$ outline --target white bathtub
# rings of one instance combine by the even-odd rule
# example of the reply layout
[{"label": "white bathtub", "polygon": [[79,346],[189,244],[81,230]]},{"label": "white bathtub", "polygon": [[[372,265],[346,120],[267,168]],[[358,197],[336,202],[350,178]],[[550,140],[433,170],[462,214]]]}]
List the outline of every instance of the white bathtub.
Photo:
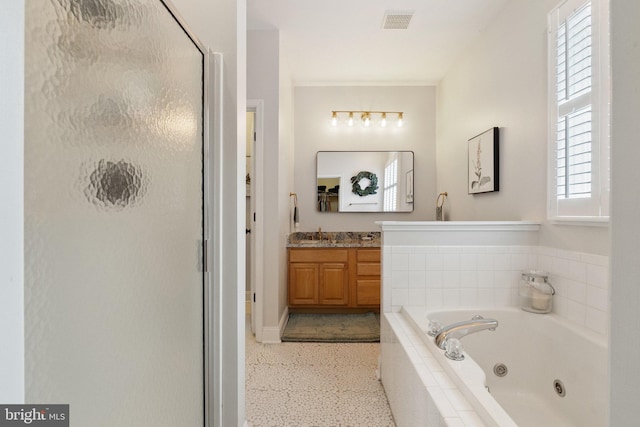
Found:
[{"label": "white bathtub", "polygon": [[[608,404],[607,347],[604,338],[572,325],[552,314],[541,315],[526,312],[516,308],[480,309],[458,309],[430,312],[423,308],[410,307],[402,309],[401,316],[414,328],[421,331],[419,335],[423,343],[482,421],[487,426],[513,426],[526,427],[553,426],[600,427],[608,425]],[[477,314],[498,320],[499,326],[496,331],[484,331],[463,337],[465,361],[452,361],[444,357],[444,352],[435,346],[434,339],[425,333],[429,319],[437,319],[443,325],[470,319]],[[494,374],[494,365],[503,363],[508,369],[507,375],[501,378]],[[565,392],[564,398],[558,395],[554,383],[557,379],[561,381]],[[445,417],[441,424],[448,425]]]}]

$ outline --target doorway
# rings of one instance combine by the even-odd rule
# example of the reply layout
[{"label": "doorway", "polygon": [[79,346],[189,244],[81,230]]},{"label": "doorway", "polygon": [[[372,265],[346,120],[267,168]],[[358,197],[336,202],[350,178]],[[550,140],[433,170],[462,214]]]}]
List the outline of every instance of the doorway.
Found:
[{"label": "doorway", "polygon": [[[251,189],[252,177],[255,178],[255,168],[253,163],[254,159],[253,154],[256,135],[255,130],[255,109],[249,109],[246,113],[246,154],[245,171],[246,193],[246,225],[245,223],[246,247],[245,262],[246,270],[245,303],[246,313],[250,314],[252,309],[254,288],[253,290],[251,271],[253,246],[251,236],[253,225],[253,213],[255,209],[252,202]],[[255,326],[253,321],[251,322],[251,330],[255,335]]]},{"label": "doorway", "polygon": [[263,291],[264,287],[263,278],[263,245],[264,223],[263,214],[264,193],[263,189],[264,181],[263,176],[264,172],[263,131],[263,100],[247,100],[247,164],[246,168],[248,172],[247,185],[247,228],[250,232],[247,241],[247,277],[248,282],[246,286],[248,294],[251,330],[258,342],[262,342]]}]

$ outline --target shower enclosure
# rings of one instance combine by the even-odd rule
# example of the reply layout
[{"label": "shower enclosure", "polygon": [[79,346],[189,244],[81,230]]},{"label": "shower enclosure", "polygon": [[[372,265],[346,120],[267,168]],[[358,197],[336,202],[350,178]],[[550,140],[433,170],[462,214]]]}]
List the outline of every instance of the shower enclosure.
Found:
[{"label": "shower enclosure", "polygon": [[40,0],[26,2],[25,120],[25,401],[29,403],[69,403],[71,426],[202,426],[205,421],[205,335],[204,208],[204,52],[161,0]]}]

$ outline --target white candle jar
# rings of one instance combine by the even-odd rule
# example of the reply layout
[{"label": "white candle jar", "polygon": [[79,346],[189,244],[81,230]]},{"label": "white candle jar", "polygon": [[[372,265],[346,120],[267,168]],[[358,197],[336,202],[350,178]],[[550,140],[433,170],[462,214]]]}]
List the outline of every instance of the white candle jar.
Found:
[{"label": "white candle jar", "polygon": [[519,292],[521,308],[526,311],[534,313],[549,313],[552,309],[553,295],[555,294],[555,290],[552,285],[548,282],[548,273],[540,270],[527,270],[522,272],[519,287]]}]

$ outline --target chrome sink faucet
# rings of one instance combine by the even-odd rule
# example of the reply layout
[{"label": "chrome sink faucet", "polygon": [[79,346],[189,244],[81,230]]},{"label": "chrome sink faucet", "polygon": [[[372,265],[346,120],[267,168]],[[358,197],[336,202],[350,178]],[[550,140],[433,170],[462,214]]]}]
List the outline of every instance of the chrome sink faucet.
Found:
[{"label": "chrome sink faucet", "polygon": [[498,321],[495,319],[486,319],[481,316],[474,316],[471,320],[463,321],[451,324],[440,329],[435,336],[435,341],[437,346],[442,349],[445,349],[447,340],[453,338],[460,339],[467,335],[485,330],[495,331],[498,326]]},{"label": "chrome sink faucet", "polygon": [[318,238],[321,242],[323,239],[323,235],[321,227],[319,227],[318,230]]}]

